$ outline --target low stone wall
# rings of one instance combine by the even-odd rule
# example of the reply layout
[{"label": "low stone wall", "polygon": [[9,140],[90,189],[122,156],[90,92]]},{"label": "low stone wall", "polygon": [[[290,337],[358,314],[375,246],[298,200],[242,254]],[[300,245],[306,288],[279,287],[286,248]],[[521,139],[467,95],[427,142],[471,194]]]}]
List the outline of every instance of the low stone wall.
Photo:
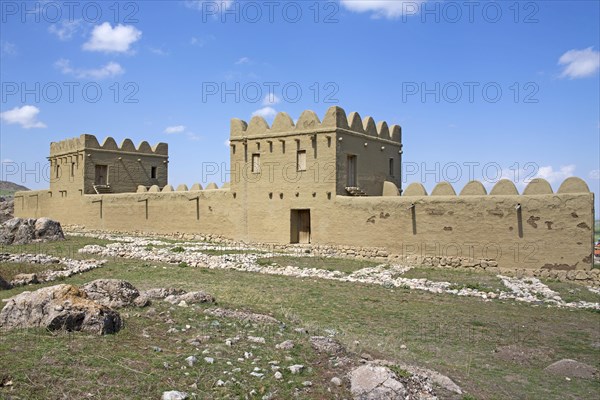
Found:
[{"label": "low stone wall", "polygon": [[518,277],[533,277],[547,279],[555,279],[561,281],[571,281],[584,284],[600,285],[600,267],[589,270],[561,270],[514,268],[515,269],[499,268],[496,260],[488,259],[473,259],[462,257],[448,257],[405,255],[390,253],[385,248],[323,245],[263,243],[236,241],[219,235],[209,234],[194,234],[182,233],[162,234],[150,232],[131,232],[86,230],[83,226],[72,225],[64,227],[66,232],[79,233],[106,234],[174,239],[192,241],[208,242],[221,244],[229,249],[236,247],[243,249],[252,248],[268,252],[283,252],[301,255],[309,254],[314,257],[363,259],[385,262],[392,262],[410,265],[421,265],[434,268],[452,268],[479,272],[486,271],[493,274],[499,274]]}]

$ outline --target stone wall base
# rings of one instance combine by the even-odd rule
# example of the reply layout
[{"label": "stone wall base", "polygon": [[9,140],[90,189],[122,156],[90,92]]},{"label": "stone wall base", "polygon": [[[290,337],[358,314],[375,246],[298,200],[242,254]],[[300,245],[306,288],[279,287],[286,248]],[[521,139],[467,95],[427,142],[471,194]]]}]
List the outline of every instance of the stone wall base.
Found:
[{"label": "stone wall base", "polygon": [[600,286],[600,267],[589,270],[567,270],[533,269],[524,268],[518,269],[504,269],[495,259],[477,259],[461,257],[450,257],[391,254],[385,248],[363,247],[336,245],[262,243],[236,241],[219,235],[205,234],[173,233],[169,234],[146,232],[128,232],[87,230],[81,226],[64,226],[64,232],[109,234],[163,238],[208,242],[220,244],[229,248],[238,246],[242,249],[249,247],[269,252],[281,251],[303,255],[309,254],[314,257],[367,259],[375,261],[401,263],[411,265],[420,265],[435,268],[453,268],[474,271],[484,271],[494,274],[500,274],[519,278],[532,277],[562,281],[569,281],[589,285]]}]

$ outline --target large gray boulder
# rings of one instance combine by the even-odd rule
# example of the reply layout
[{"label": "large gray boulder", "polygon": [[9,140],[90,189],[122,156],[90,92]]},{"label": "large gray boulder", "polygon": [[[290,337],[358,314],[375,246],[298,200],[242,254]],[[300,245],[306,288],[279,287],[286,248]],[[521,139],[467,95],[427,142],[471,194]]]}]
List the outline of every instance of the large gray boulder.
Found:
[{"label": "large gray boulder", "polygon": [[8,220],[13,218],[14,208],[14,201],[12,198],[8,198],[0,197],[0,224],[1,224]]},{"label": "large gray boulder", "polygon": [[543,370],[555,375],[573,378],[592,379],[596,378],[600,376],[599,370],[592,366],[572,359],[562,359],[548,366]]},{"label": "large gray boulder", "polygon": [[100,335],[118,332],[122,328],[123,324],[119,313],[105,306],[99,304],[87,298],[84,292],[71,285],[62,284],[39,289],[33,292],[24,292],[14,297],[10,298],[0,313],[0,329],[8,329],[43,327],[52,330],[81,331]]},{"label": "large gray boulder", "polygon": [[60,240],[64,240],[64,234],[59,222],[46,218],[30,219],[14,218],[4,222],[0,227],[0,244],[23,244],[52,241]]},{"label": "large gray boulder", "polygon": [[139,291],[130,283],[124,280],[110,279],[99,279],[88,283],[80,287],[80,290],[86,294],[89,299],[93,300],[102,305],[112,308],[118,308],[131,306],[135,305],[135,301],[140,295]]},{"label": "large gray boulder", "polygon": [[403,383],[399,381],[394,373],[388,368],[384,366],[379,366],[370,364],[366,364],[354,369],[350,374],[351,390],[354,400],[387,400],[406,399],[407,391]]}]

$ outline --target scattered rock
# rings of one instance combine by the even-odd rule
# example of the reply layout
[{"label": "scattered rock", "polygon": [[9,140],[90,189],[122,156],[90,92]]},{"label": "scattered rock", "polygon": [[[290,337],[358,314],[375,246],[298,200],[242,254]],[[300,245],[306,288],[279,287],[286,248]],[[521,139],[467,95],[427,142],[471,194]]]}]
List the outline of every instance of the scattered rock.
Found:
[{"label": "scattered rock", "polygon": [[117,308],[126,307],[134,305],[134,300],[140,296],[139,291],[130,283],[124,280],[110,279],[98,279],[84,285],[79,289],[86,293],[87,297],[95,301],[100,304],[113,308]]},{"label": "scattered rock", "polygon": [[293,348],[294,346],[294,342],[291,340],[287,340],[283,342],[276,345],[276,349],[287,350],[289,350]]},{"label": "scattered rock", "polygon": [[185,359],[185,360],[187,364],[191,367],[193,367],[196,362],[197,362],[197,358],[194,356],[190,356]]},{"label": "scattered rock", "polygon": [[12,245],[34,243],[60,240],[64,240],[64,235],[59,222],[51,220],[47,218],[31,219],[14,218],[4,222],[0,227],[0,244]]},{"label": "scattered rock", "polygon": [[166,391],[168,392],[163,392],[161,399],[164,400],[184,400],[188,399],[188,395],[186,392],[172,391]]},{"label": "scattered rock", "polygon": [[169,296],[174,295],[178,295],[185,294],[185,291],[183,290],[171,288],[153,288],[147,290],[140,293],[140,296],[144,296],[151,300],[153,299],[160,300],[164,299]]},{"label": "scattered rock", "polygon": [[410,374],[417,380],[429,380],[445,390],[459,394],[463,394],[461,388],[450,378],[436,371],[421,367],[405,364],[392,363],[392,362],[380,360],[372,361],[372,364],[388,366],[393,365],[401,369],[406,371]]},{"label": "scattered rock", "polygon": [[255,343],[261,344],[265,344],[266,343],[265,338],[261,337],[249,336],[247,337],[248,341]]},{"label": "scattered rock", "polygon": [[204,361],[209,364],[214,364],[214,358],[210,357],[206,357],[205,356]]},{"label": "scattered rock", "polygon": [[304,366],[302,365],[297,364],[289,367],[288,368],[292,374],[299,374],[304,368]]},{"label": "scattered rock", "polygon": [[378,366],[370,364],[366,364],[354,369],[350,374],[351,391],[355,400],[393,400],[406,398],[407,391],[404,385],[397,379],[395,374],[388,368],[383,366]]},{"label": "scattered rock", "polygon": [[0,290],[8,290],[12,288],[12,285],[3,278],[0,275]]},{"label": "scattered rock", "polygon": [[240,320],[253,322],[260,323],[265,323],[280,324],[280,322],[274,318],[268,315],[254,313],[242,311],[225,309],[219,308],[212,308],[204,311],[204,313],[215,317],[223,318],[231,318]]},{"label": "scattered rock", "polygon": [[14,297],[10,298],[0,313],[0,327],[7,329],[21,328],[44,327],[51,330],[81,331],[96,334],[108,334],[117,332],[122,328],[123,324],[119,313],[107,307],[97,303],[87,298],[84,292],[71,285],[62,284],[40,289],[33,292],[24,292]]},{"label": "scattered rock", "polygon": [[[203,303],[208,302],[214,302],[215,300],[213,296],[202,291],[196,291],[177,295],[173,294],[168,296],[163,299],[172,304],[177,304],[183,306],[187,306],[187,304]],[[181,305],[182,302],[185,305]]]},{"label": "scattered rock", "polygon": [[342,385],[342,380],[338,377],[334,377],[331,379],[331,383],[336,386],[338,386],[338,387]]},{"label": "scattered rock", "polygon": [[280,371],[276,371],[274,375],[274,378],[278,380],[282,379],[283,377],[282,373]]},{"label": "scattered rock", "polygon": [[11,282],[12,287],[18,286],[22,286],[31,284],[35,284],[39,283],[38,276],[34,273],[30,273],[32,274],[17,274]]},{"label": "scattered rock", "polygon": [[310,339],[311,346],[318,352],[323,352],[329,354],[336,354],[344,351],[343,346],[333,339],[328,337],[322,336],[312,336]]},{"label": "scattered rock", "polygon": [[14,208],[14,200],[15,199],[11,198],[0,197],[0,224],[4,223],[4,222],[13,218]]},{"label": "scattered rock", "polygon": [[599,370],[587,364],[570,359],[562,359],[548,366],[544,370],[555,375],[557,375],[572,378],[593,379],[599,377]]}]

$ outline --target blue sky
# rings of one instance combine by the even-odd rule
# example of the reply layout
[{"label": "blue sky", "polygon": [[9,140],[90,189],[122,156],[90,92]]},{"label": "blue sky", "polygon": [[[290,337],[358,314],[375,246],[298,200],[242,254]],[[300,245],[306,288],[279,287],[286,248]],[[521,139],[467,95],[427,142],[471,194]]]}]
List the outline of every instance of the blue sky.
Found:
[{"label": "blue sky", "polygon": [[304,109],[311,109],[321,116],[333,105],[403,126],[405,182],[422,181],[430,191],[439,180],[452,180],[457,191],[472,177],[483,180],[489,190],[500,176],[514,179],[521,191],[528,178],[539,176],[548,179],[556,191],[564,178],[573,174],[586,180],[594,192],[599,194],[600,134],[599,36],[600,1],[480,2],[437,2],[358,0],[256,2],[228,1],[60,2],[3,2],[0,38],[2,89],[0,151],[3,177],[34,188],[48,187],[43,175],[50,142],[87,133],[131,140],[170,143],[170,184],[221,181],[221,176],[207,176],[206,169],[228,164],[227,142],[230,117],[248,120],[257,112],[271,122],[275,112],[286,111],[296,120]]}]

